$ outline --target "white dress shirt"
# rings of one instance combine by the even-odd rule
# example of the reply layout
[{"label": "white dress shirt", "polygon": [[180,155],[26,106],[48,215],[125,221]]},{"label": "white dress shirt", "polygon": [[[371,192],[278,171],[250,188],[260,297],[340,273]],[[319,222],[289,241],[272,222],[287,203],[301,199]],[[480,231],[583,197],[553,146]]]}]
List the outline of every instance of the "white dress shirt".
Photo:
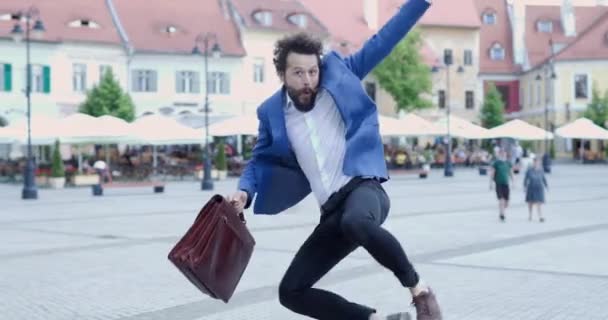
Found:
[{"label": "white dress shirt", "polygon": [[301,112],[297,110],[288,94],[285,109],[285,120],[288,137],[299,164],[310,184],[312,191],[320,206],[324,204],[332,193],[337,191],[352,178],[343,174],[343,167],[346,145],[346,131],[345,126],[334,100],[328,92],[320,88],[316,98],[314,108],[308,112]]}]

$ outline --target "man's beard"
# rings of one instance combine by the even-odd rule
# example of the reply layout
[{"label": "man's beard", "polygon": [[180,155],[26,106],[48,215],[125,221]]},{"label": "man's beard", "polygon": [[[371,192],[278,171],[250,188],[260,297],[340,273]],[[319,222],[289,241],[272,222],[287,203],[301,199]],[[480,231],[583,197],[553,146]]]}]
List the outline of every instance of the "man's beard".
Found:
[{"label": "man's beard", "polygon": [[301,112],[307,112],[313,109],[315,103],[317,91],[316,89],[306,88],[299,90],[294,89],[287,86],[286,87],[289,95],[293,102],[296,109]]}]

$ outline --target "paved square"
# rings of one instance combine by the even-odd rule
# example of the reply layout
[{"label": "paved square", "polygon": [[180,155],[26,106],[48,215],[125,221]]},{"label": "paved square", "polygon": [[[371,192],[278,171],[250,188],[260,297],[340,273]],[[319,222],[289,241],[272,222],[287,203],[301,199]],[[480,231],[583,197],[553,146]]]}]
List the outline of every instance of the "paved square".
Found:
[{"label": "paved square", "polygon": [[[248,225],[257,240],[253,258],[231,302],[227,304],[213,300],[199,293],[167,260],[167,253],[192,222],[198,211],[212,193],[201,192],[199,182],[169,183],[164,194],[153,194],[149,188],[107,190],[104,197],[92,197],[89,188],[57,190],[40,189],[37,201],[20,200],[21,186],[0,184],[0,319],[57,320],[71,319],[170,320],[264,320],[305,319],[287,311],[277,301],[277,286],[294,253],[312,230],[319,218],[319,211],[311,197],[285,213],[275,216],[248,216]],[[454,178],[444,178],[441,171],[434,171],[427,180],[397,174],[385,185],[393,204],[386,225],[402,243],[424,280],[433,286],[441,303],[446,319],[515,319],[519,320],[556,319],[608,320],[608,195],[608,166],[557,165],[548,177],[550,187],[545,208],[547,223],[528,222],[520,174],[516,179],[517,186],[504,224],[498,222],[496,197],[488,188],[488,178],[470,169],[457,169]],[[339,292],[349,299],[391,312],[410,308],[408,292],[399,286],[394,276],[382,268],[363,250],[357,250],[321,281],[318,286]],[[236,187],[236,179],[216,183],[216,193],[227,194]]]}]

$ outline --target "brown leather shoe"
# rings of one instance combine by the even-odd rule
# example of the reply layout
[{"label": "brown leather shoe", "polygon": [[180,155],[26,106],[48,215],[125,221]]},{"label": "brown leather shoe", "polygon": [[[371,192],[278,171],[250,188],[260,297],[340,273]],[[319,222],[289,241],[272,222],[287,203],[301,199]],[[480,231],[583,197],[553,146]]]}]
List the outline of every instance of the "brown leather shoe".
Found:
[{"label": "brown leather shoe", "polygon": [[424,292],[413,298],[412,304],[415,306],[417,315],[417,320],[441,320],[442,318],[441,312],[436,298],[431,288],[428,288],[428,292]]}]

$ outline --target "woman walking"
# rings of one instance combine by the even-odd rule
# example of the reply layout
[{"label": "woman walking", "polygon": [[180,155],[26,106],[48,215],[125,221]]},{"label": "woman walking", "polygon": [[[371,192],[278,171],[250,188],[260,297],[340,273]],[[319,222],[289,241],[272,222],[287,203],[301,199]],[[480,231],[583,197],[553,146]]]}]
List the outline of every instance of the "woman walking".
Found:
[{"label": "woman walking", "polygon": [[534,160],[533,165],[527,169],[524,181],[524,188],[526,192],[526,202],[528,203],[529,213],[529,221],[532,221],[533,207],[536,205],[540,223],[545,221],[541,211],[541,206],[545,201],[545,188],[549,188],[542,168],[540,158],[536,157]]}]

